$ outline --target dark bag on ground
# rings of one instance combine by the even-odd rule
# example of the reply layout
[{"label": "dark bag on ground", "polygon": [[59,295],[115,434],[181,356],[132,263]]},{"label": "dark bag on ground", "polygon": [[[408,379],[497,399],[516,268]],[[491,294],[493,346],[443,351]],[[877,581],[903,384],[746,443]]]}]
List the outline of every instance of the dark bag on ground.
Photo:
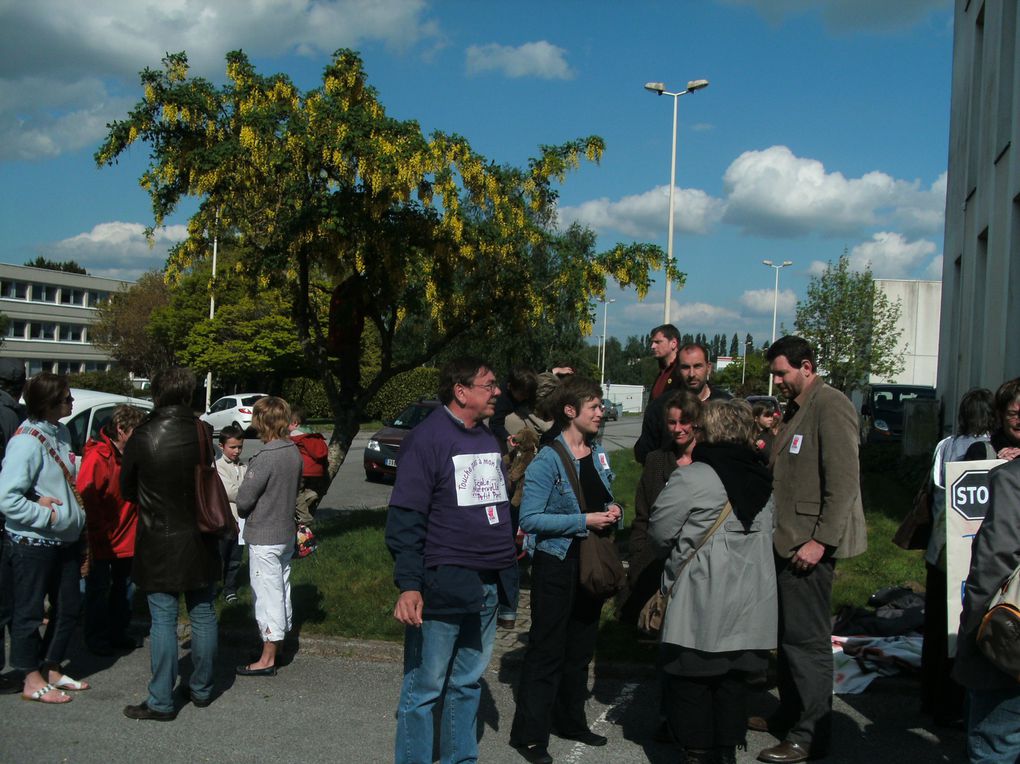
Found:
[{"label": "dark bag on ground", "polygon": [[196,521],[198,529],[201,533],[222,537],[238,535],[238,527],[231,511],[225,489],[212,459],[211,436],[204,422],[196,419],[199,448],[200,463],[195,466],[196,510]]},{"label": "dark bag on ground", "polygon": [[[590,528],[587,536],[581,539],[579,549],[579,584],[589,594],[598,599],[608,599],[623,589],[626,584],[626,574],[616,548],[612,531],[598,531]],[[577,499],[582,515],[587,513],[585,501],[573,463],[573,459],[560,441],[556,440],[552,444],[565,466],[571,487]]]}]

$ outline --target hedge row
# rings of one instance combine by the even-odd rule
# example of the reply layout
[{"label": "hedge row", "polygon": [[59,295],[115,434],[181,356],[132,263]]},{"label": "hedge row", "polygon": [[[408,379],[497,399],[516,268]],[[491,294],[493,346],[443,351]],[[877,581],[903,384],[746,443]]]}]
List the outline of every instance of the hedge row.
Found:
[{"label": "hedge row", "polygon": [[[373,419],[393,419],[409,404],[421,398],[435,398],[438,382],[438,368],[420,367],[398,375],[387,381],[366,408],[366,415]],[[309,418],[332,418],[332,412],[321,381],[308,378],[295,378],[284,381],[282,395],[289,403],[303,405]]]}]

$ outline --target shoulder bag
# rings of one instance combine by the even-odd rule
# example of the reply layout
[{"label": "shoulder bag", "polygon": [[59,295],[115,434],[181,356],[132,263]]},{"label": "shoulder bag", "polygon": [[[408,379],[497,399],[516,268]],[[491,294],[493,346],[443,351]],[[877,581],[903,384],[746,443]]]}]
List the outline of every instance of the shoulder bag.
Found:
[{"label": "shoulder bag", "polygon": [[211,436],[205,424],[200,419],[195,419],[199,449],[199,463],[194,468],[196,495],[196,523],[200,533],[215,535],[220,537],[237,536],[238,527],[231,511],[225,489],[213,462]]},{"label": "shoulder bag", "polygon": [[992,599],[978,629],[976,640],[978,648],[993,665],[1010,676],[1016,681],[1020,682],[1020,566],[1018,566],[1000,587],[999,591]]},{"label": "shoulder bag", "polygon": [[[595,598],[608,599],[622,590],[626,583],[626,574],[616,549],[612,531],[601,532],[589,528],[587,536],[580,540],[580,561],[579,570],[581,587]],[[566,470],[571,487],[575,494],[582,515],[586,513],[587,508],[571,456],[561,441],[557,438],[552,445],[557,452]]]},{"label": "shoulder bag", "polygon": [[698,552],[723,523],[732,511],[732,504],[728,500],[713,524],[694,550],[675,571],[673,583],[667,593],[663,594],[660,586],[639,612],[638,625],[639,630],[650,636],[656,637],[660,635],[668,604],[680,579],[680,573],[689,562],[696,556]]}]

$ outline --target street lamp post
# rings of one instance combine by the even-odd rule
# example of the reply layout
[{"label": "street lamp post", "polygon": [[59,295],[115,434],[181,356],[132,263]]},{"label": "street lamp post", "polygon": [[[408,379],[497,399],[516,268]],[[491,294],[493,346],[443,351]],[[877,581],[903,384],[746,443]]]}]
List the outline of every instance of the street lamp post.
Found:
[{"label": "street lamp post", "polygon": [[705,88],[709,85],[709,81],[704,79],[689,81],[685,90],[678,92],[668,92],[663,82],[649,82],[644,85],[645,89],[658,94],[672,96],[674,101],[673,106],[673,116],[671,162],[669,196],[667,254],[667,272],[665,280],[665,291],[664,324],[670,324],[671,280],[668,274],[668,267],[673,264],[674,199],[677,132],[678,100],[680,96]]},{"label": "street lamp post", "polygon": [[[216,230],[213,235],[212,268],[210,284],[210,297],[209,318],[210,322],[215,318],[215,283],[217,264],[218,234],[218,229],[219,209],[216,210]],[[211,370],[208,370],[206,378],[206,395],[205,406],[207,413],[211,405],[212,380],[213,376]]]},{"label": "street lamp post", "polygon": [[[763,264],[772,268],[775,270],[774,305],[773,315],[772,336],[771,342],[775,344],[776,338],[779,276],[779,272],[782,268],[793,265],[792,261],[786,260],[777,266],[772,260],[762,260]],[[771,372],[769,375],[769,395],[772,395],[773,389],[773,378]]]},{"label": "street lamp post", "polygon": [[615,298],[607,300],[603,299],[602,301],[604,308],[603,330],[602,339],[601,368],[601,375],[600,386],[604,386],[605,378],[606,352],[608,335],[607,332],[608,305],[616,301]]},{"label": "street lamp post", "polygon": [[746,376],[746,355],[748,351],[748,347],[751,343],[745,338],[743,352],[743,359],[741,387],[745,384]]}]

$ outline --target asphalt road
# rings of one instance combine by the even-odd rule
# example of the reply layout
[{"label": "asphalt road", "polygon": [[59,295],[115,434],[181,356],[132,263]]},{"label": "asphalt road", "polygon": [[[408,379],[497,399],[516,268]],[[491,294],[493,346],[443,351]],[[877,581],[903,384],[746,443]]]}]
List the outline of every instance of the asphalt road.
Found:
[{"label": "asphalt road", "polygon": [[[234,677],[231,668],[250,654],[234,646],[221,648],[215,702],[203,709],[181,703],[178,718],[172,723],[132,721],[121,715],[124,705],[143,701],[149,672],[147,648],[117,659],[97,659],[75,648],[67,672],[94,685],[63,707],[20,702],[18,695],[0,696],[0,762],[160,762],[258,762],[269,761],[374,763],[392,761],[394,715],[401,679],[399,646],[304,640],[275,678]],[[825,761],[837,764],[868,762],[954,762],[964,760],[963,733],[938,734],[923,724],[917,712],[917,683],[900,679],[879,679],[862,695],[835,698],[835,748]],[[649,671],[596,665],[587,715],[593,729],[611,740],[606,748],[591,748],[553,737],[549,750],[557,762],[580,764],[648,762],[666,764],[679,760],[675,747],[656,743],[649,737],[656,724],[657,683]],[[523,761],[508,744],[517,660],[511,655],[493,663],[485,677],[479,724],[481,762],[515,764]],[[768,734],[748,732],[748,751],[738,751],[739,762],[751,762],[760,749],[775,743]],[[764,694],[755,702],[755,713],[775,701]]]}]

